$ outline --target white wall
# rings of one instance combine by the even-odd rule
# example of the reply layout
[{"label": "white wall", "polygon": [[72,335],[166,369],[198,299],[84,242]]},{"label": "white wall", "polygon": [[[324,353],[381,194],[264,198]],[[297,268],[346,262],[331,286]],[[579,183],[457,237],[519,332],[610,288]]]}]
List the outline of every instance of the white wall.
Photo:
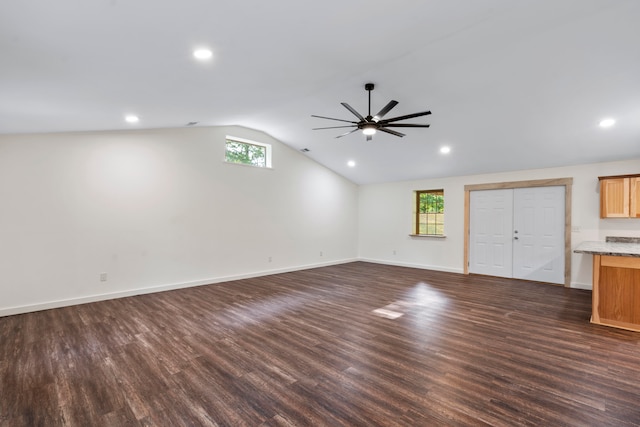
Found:
[{"label": "white wall", "polygon": [[[0,136],[0,315],[4,315],[101,299],[214,282],[353,260],[357,254],[357,186],[264,134],[244,128],[219,127],[139,131]],[[226,134],[273,144],[273,170],[223,163]],[[101,282],[98,275],[107,272],[107,282]]]},{"label": "white wall", "polygon": [[[583,240],[601,240],[610,235],[640,236],[640,219],[599,219],[598,176],[640,172],[640,159],[569,167],[361,186],[360,188],[261,132],[235,127],[218,127],[136,131],[0,136],[0,316],[77,303],[351,261],[355,259],[455,272],[463,272],[463,189],[466,184],[573,177],[573,225],[581,230],[572,234],[573,247]],[[413,190],[440,188],[446,190],[445,239],[411,237]],[[273,170],[224,164],[224,139],[226,134],[273,144]],[[573,254],[572,286],[591,287],[591,256]],[[103,271],[109,276],[105,283],[98,279]]]},{"label": "white wall", "polygon": [[[506,173],[456,177],[361,186],[359,192],[359,256],[361,260],[463,273],[464,241],[464,185],[552,178],[573,178],[572,227],[581,230],[572,233],[572,247],[587,240],[604,240],[606,236],[631,236],[640,237],[640,219],[599,219],[599,199],[598,176],[640,173],[640,158],[626,161],[534,170],[519,171]],[[445,191],[445,238],[410,237],[412,225],[413,190],[441,189]],[[591,255],[572,254],[572,287],[591,289]]]}]

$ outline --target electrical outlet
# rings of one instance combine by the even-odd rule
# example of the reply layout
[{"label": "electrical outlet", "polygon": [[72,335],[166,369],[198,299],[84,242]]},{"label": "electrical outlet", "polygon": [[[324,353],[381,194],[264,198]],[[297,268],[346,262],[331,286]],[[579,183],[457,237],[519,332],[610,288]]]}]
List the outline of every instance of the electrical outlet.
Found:
[{"label": "electrical outlet", "polygon": [[320,251],[320,257],[324,256],[323,255],[323,251]]},{"label": "electrical outlet", "polygon": [[106,282],[107,280],[107,273],[105,272],[99,274],[99,278],[101,282]]},{"label": "electrical outlet", "polygon": [[396,255],[396,250],[391,251],[393,252],[393,255]]},{"label": "electrical outlet", "polygon": [[270,255],[268,258],[268,262],[271,263],[272,262],[272,258]]}]

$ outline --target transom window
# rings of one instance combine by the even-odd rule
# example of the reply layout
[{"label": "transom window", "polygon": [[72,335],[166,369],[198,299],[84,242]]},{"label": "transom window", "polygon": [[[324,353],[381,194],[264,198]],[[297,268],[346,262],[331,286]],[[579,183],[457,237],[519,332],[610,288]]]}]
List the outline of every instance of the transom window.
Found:
[{"label": "transom window", "polygon": [[271,146],[268,144],[261,143],[240,138],[227,136],[225,144],[225,161],[229,163],[234,163],[248,165],[265,168],[271,168]]},{"label": "transom window", "polygon": [[444,236],[444,190],[440,189],[438,190],[424,190],[416,191],[415,208],[416,215],[415,218],[415,228],[414,233],[417,235],[425,235]]}]

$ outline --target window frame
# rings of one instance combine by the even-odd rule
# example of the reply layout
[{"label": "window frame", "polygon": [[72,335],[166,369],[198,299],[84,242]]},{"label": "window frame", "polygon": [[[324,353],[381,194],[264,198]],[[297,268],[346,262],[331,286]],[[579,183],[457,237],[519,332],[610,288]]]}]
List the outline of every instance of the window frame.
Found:
[{"label": "window frame", "polygon": [[[264,169],[272,169],[272,146],[269,144],[238,137],[226,135],[224,145],[224,157],[223,162],[229,164],[247,166],[259,168]],[[227,142],[232,142],[247,145],[251,145],[261,147],[263,147],[265,151],[265,164],[263,165],[249,163],[235,162],[227,160]]]},{"label": "window frame", "polygon": [[[414,191],[414,196],[413,200],[414,208],[414,215],[412,236],[425,237],[434,237],[439,238],[446,237],[445,232],[445,221],[444,223],[445,206],[444,189],[430,189],[428,190],[418,190]],[[421,214],[420,209],[420,199],[422,194],[433,194],[442,196],[442,212],[435,212],[442,215],[442,233],[420,233],[420,224],[421,226],[420,218]],[[426,225],[428,230],[429,223],[427,219]]]}]

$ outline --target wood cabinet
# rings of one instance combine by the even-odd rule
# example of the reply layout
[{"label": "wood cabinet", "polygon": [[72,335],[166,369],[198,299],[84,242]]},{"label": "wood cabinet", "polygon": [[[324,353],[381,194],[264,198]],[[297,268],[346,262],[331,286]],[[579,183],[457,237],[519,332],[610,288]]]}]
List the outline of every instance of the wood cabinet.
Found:
[{"label": "wood cabinet", "polygon": [[629,175],[619,176],[599,177],[600,183],[600,218],[640,218],[640,174],[638,175]]},{"label": "wood cabinet", "polygon": [[592,323],[632,330],[640,332],[640,257],[594,255],[593,266]]},{"label": "wood cabinet", "polygon": [[634,177],[630,179],[630,217],[636,218],[640,218],[640,177]]}]

